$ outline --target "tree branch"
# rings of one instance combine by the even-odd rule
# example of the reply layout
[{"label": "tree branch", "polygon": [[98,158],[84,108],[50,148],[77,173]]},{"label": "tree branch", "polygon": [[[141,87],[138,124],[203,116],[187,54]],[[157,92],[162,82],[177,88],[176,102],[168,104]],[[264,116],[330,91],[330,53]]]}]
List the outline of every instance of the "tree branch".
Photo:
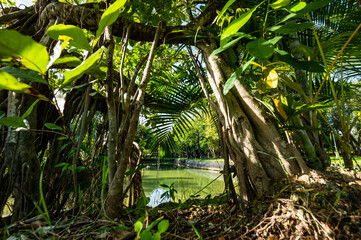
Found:
[{"label": "tree branch", "polygon": [[[101,17],[101,12],[93,8],[86,8],[81,6],[77,6],[55,2],[46,6],[41,15],[42,23],[46,22],[52,19],[58,19],[66,20],[66,24],[81,26],[91,31],[95,32],[98,27],[98,23]],[[211,25],[217,15],[216,10],[222,7],[224,1],[210,1],[204,12],[186,25],[170,26],[166,26],[162,29],[161,38],[165,41],[160,41],[159,44],[164,43],[168,44],[183,43],[193,38],[194,33],[198,27],[207,26]],[[130,32],[129,39],[140,41],[152,42],[156,31],[157,27],[147,25],[140,23],[133,22],[125,18],[119,17],[116,22],[112,25],[113,29],[113,35],[118,37],[122,36],[124,26],[132,25],[132,31]]]}]

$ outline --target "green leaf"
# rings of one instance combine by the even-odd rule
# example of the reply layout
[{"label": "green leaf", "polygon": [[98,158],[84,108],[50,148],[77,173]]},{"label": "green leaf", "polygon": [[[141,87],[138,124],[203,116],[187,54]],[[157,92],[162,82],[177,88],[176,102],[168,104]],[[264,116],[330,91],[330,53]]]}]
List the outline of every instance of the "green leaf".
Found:
[{"label": "green leaf", "polygon": [[255,57],[259,59],[264,62],[268,59],[273,55],[274,47],[274,45],[269,41],[267,41],[262,37],[250,42],[246,45],[246,46],[250,54]]},{"label": "green leaf", "polygon": [[65,71],[64,78],[61,88],[69,84],[73,81],[80,78],[85,72],[93,67],[99,59],[102,54],[104,47],[102,47],[94,53],[88,58],[80,65],[74,69],[67,71]]},{"label": "green leaf", "polygon": [[83,30],[76,26],[72,25],[69,25],[60,24],[56,25],[50,26],[47,32],[48,36],[56,40],[60,40],[59,37],[62,36],[67,36],[73,39],[69,41],[69,44],[74,47],[84,49],[90,52],[93,50],[88,41],[83,31]]},{"label": "green leaf", "polygon": [[21,117],[15,116],[9,116],[11,117],[7,117],[0,119],[0,125],[11,127],[17,128],[21,127],[26,128],[28,127],[25,125],[24,121]]},{"label": "green leaf", "polygon": [[127,0],[118,0],[112,4],[103,14],[100,20],[98,30],[97,28],[94,44],[93,42],[93,47],[96,44],[101,34],[103,34],[104,31],[106,27],[110,25],[116,21],[120,13],[119,11],[121,7],[123,7]]},{"label": "green leaf", "polygon": [[151,223],[147,228],[148,231],[152,230],[164,217],[165,216],[162,216],[160,217]]},{"label": "green leaf", "polygon": [[161,233],[166,232],[169,226],[169,220],[162,220],[158,225],[158,231]]},{"label": "green leaf", "polygon": [[36,105],[39,101],[39,99],[37,99],[28,109],[21,117],[23,119],[25,119],[29,114],[30,116],[30,114],[33,110]]},{"label": "green leaf", "polygon": [[222,41],[223,40],[234,33],[238,32],[238,30],[246,24],[251,17],[253,13],[264,1],[250,10],[247,12],[243,14],[237,19],[231,22],[231,24],[225,29],[221,35],[221,42],[221,46],[223,46],[228,42]]},{"label": "green leaf", "polygon": [[304,2],[299,2],[297,3],[293,4],[295,5],[290,5],[292,6],[285,8],[289,11],[293,13],[301,10],[306,7],[307,4]]},{"label": "green leaf", "polygon": [[308,4],[301,10],[297,12],[298,17],[299,16],[307,13],[318,9],[323,7],[327,5],[331,2],[336,1],[334,0],[323,0],[319,1],[315,1]]},{"label": "green leaf", "polygon": [[278,41],[282,39],[282,36],[277,36],[273,38],[266,41],[274,45],[275,45],[279,42]]},{"label": "green leaf", "polygon": [[277,51],[278,53],[277,55],[280,60],[287,63],[292,66],[292,67],[302,69],[311,72],[322,73],[325,71],[324,66],[314,61],[300,61],[294,58],[289,54],[287,52],[281,51]]},{"label": "green leaf", "polygon": [[280,21],[282,22],[285,22],[291,18],[296,17],[302,16],[303,15],[309,12],[316,10],[325,6],[335,0],[323,0],[319,1],[315,1],[311,3],[308,4],[300,10],[294,13],[292,13],[288,15],[284,18]]},{"label": "green leaf", "polygon": [[134,225],[134,230],[137,234],[138,233],[142,230],[143,226],[143,223],[142,222],[138,220]]},{"label": "green leaf", "polygon": [[217,54],[222,52],[229,48],[234,46],[240,39],[244,38],[253,39],[254,37],[248,34],[241,32],[243,33],[239,33],[242,35],[228,43],[212,52],[212,55],[211,53],[210,57]]},{"label": "green leaf", "polygon": [[0,70],[8,73],[17,78],[19,78],[36,82],[39,82],[44,84],[48,84],[45,79],[41,77],[38,73],[31,70],[22,69],[10,66],[7,66],[0,68]]},{"label": "green leaf", "polygon": [[144,230],[140,235],[141,240],[153,240],[151,232],[147,230]]},{"label": "green leaf", "polygon": [[235,1],[236,0],[229,0],[222,9],[219,15],[217,21],[217,25],[219,21],[227,10]]},{"label": "green leaf", "polygon": [[22,65],[29,69],[39,72],[43,74],[47,71],[47,65],[49,60],[49,56],[45,47],[38,43],[34,41],[31,37],[23,35],[14,30],[4,30],[0,29],[0,58],[7,58],[9,57],[18,59]]},{"label": "green leaf", "polygon": [[63,131],[63,128],[55,124],[51,123],[45,123],[45,126],[50,129],[53,130],[58,130]]},{"label": "green leaf", "polygon": [[153,236],[153,240],[161,240],[161,233],[160,232],[156,232]]},{"label": "green leaf", "polygon": [[278,85],[278,75],[276,71],[272,69],[273,70],[268,71],[267,78],[266,76],[265,82],[268,88],[276,88]]},{"label": "green leaf", "polygon": [[78,58],[74,56],[65,56],[61,57],[55,60],[55,63],[54,61],[53,66],[58,65],[64,64],[68,66],[73,67],[78,66],[82,61]]},{"label": "green leaf", "polygon": [[1,71],[0,69],[0,80],[1,78],[0,85],[0,90],[8,90],[16,92],[29,93],[30,93],[29,89],[33,88],[29,85],[18,81],[15,77],[4,71]]},{"label": "green leaf", "polygon": [[274,9],[278,9],[285,6],[289,4],[291,0],[277,0],[277,1],[269,5]]},{"label": "green leaf", "polygon": [[252,57],[249,61],[244,64],[234,72],[226,82],[223,91],[223,93],[225,96],[234,85],[236,81],[243,72],[248,68],[252,61],[254,61],[255,57]]},{"label": "green leaf", "polygon": [[19,81],[13,76],[6,72],[0,70],[0,80],[1,78],[0,85],[0,90],[5,89],[3,90],[7,90],[15,92],[28,94],[36,97],[42,100],[47,101],[51,101],[43,95],[42,95],[34,88],[27,84],[23,83]]},{"label": "green leaf", "polygon": [[315,24],[306,22],[307,23],[305,23],[287,24],[279,26],[275,26],[271,27],[267,30],[272,31],[273,31],[280,34],[287,34],[299,32],[310,28]]}]

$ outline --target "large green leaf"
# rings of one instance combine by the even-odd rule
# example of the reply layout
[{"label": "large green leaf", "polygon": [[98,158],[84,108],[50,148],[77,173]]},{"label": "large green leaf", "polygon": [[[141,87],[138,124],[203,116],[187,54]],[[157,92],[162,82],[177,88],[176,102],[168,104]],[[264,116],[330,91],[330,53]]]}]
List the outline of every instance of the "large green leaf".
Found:
[{"label": "large green leaf", "polygon": [[15,77],[8,73],[0,70],[0,90],[7,90],[15,92],[28,94],[36,97],[42,100],[47,101],[51,101],[43,95],[40,94],[39,91],[27,84],[18,81]]},{"label": "large green leaf", "polygon": [[277,1],[269,5],[274,9],[278,9],[282,7],[284,7],[290,3],[292,1],[290,0],[277,0]]},{"label": "large green leaf", "polygon": [[63,87],[69,84],[73,81],[82,77],[85,72],[95,66],[100,57],[101,56],[104,49],[104,47],[103,47],[99,49],[88,58],[81,64],[77,67],[74,69],[67,71],[65,71],[64,78],[64,82],[62,83],[62,87]]},{"label": "large green leaf", "polygon": [[223,90],[223,94],[226,95],[229,91],[235,84],[236,81],[243,72],[250,66],[251,62],[255,60],[255,57],[252,57],[252,58],[235,71],[226,82]]},{"label": "large green leaf", "polygon": [[0,69],[0,80],[1,78],[0,85],[0,90],[7,90],[17,92],[29,93],[29,89],[31,89],[31,85],[30,87],[29,85],[18,81],[15,77],[4,71],[1,71]]},{"label": "large green leaf", "polygon": [[262,37],[250,42],[246,45],[246,46],[250,54],[255,57],[259,59],[264,62],[272,56],[274,51],[274,45],[269,41],[267,41]]},{"label": "large green leaf", "polygon": [[222,52],[229,48],[234,46],[237,42],[243,38],[253,39],[254,37],[248,34],[241,32],[243,33],[239,33],[242,34],[237,38],[228,43],[212,52],[213,53],[209,56],[212,56]]},{"label": "large green leaf", "polygon": [[93,42],[93,46],[96,44],[101,34],[103,34],[104,31],[106,27],[110,25],[116,21],[120,13],[119,11],[121,7],[123,7],[127,0],[118,0],[112,4],[103,14],[100,20],[98,30],[97,28],[94,44]]},{"label": "large green leaf", "polygon": [[47,65],[49,60],[49,56],[45,47],[38,43],[34,41],[31,37],[23,35],[14,30],[0,30],[0,58],[9,58],[9,57],[18,59],[22,65],[29,69],[39,72],[43,74],[47,71]]},{"label": "large green leaf", "polygon": [[78,66],[81,62],[81,60],[74,56],[64,56],[59,58],[54,61],[53,66],[59,65],[63,65],[63,64],[67,66],[72,67]]},{"label": "large green leaf", "polygon": [[293,13],[294,12],[300,11],[301,10],[306,7],[307,3],[303,2],[300,2],[296,3],[288,7],[286,7],[287,10]]},{"label": "large green leaf", "polygon": [[311,3],[308,4],[300,10],[294,13],[292,13],[288,15],[280,21],[283,22],[284,22],[290,19],[290,18],[297,17],[301,16],[309,12],[316,10],[325,6],[335,0],[323,0],[319,1],[315,1]]},{"label": "large green leaf", "polygon": [[27,127],[24,122],[23,118],[16,116],[12,116],[8,117],[2,118],[0,120],[0,125],[11,127],[18,128],[20,127],[27,128]]},{"label": "large green leaf", "polygon": [[56,25],[50,26],[47,32],[48,36],[56,40],[60,40],[59,37],[62,36],[67,36],[71,38],[69,42],[70,45],[75,47],[84,49],[90,52],[92,52],[92,48],[89,44],[87,39],[83,31],[83,30],[76,26],[72,25],[68,25],[60,24]]},{"label": "large green leaf", "polygon": [[251,17],[253,13],[264,1],[263,0],[260,4],[254,7],[250,10],[247,12],[243,14],[237,19],[231,22],[231,24],[225,29],[221,35],[221,47],[225,45],[229,41],[224,41],[224,39],[233,34],[239,31],[239,29],[245,25]]},{"label": "large green leaf", "polygon": [[287,63],[292,66],[292,67],[302,69],[311,72],[316,72],[321,73],[325,71],[324,66],[323,66],[318,63],[314,61],[300,61],[292,57],[291,55],[284,51],[277,50],[278,54],[277,55],[280,60]]},{"label": "large green leaf", "polygon": [[0,68],[0,70],[8,73],[17,78],[19,78],[36,82],[47,84],[46,80],[43,78],[36,72],[29,70],[17,68],[10,66],[7,66]]},{"label": "large green leaf", "polygon": [[285,34],[296,33],[310,28],[315,24],[306,22],[304,23],[288,24],[275,26],[271,27],[267,30],[272,31],[273,31],[280,34]]}]

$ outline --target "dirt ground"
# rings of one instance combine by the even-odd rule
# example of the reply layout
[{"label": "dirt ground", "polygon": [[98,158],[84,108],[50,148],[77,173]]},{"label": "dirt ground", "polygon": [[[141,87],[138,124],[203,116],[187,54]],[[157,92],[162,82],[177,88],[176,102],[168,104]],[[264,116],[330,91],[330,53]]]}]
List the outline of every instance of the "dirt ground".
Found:
[{"label": "dirt ground", "polygon": [[[169,203],[153,209],[146,208],[129,211],[122,219],[115,222],[106,219],[100,214],[87,213],[72,218],[69,214],[57,217],[50,227],[41,216],[8,226],[1,230],[1,236],[7,239],[60,239],[135,239],[134,225],[140,215],[145,216],[144,224],[149,226],[160,217],[164,220],[169,220],[169,226],[165,232],[161,233],[162,239],[267,239],[271,240],[282,239],[361,239],[361,173],[345,171],[338,167],[334,167],[325,172],[313,171],[309,174],[295,177],[291,179],[275,182],[273,186],[273,191],[267,195],[241,206],[226,202],[220,197],[200,200],[194,199],[181,204]],[[157,230],[156,226],[150,231],[154,234]]]}]

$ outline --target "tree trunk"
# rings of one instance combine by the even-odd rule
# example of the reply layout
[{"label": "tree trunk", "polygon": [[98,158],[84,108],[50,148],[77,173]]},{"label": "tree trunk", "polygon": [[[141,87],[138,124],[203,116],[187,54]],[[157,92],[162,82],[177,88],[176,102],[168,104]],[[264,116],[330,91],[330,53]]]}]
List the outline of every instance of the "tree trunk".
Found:
[{"label": "tree trunk", "polygon": [[223,120],[222,124],[225,128],[226,134],[225,140],[229,151],[230,158],[234,161],[240,184],[241,197],[245,200],[250,200],[253,196],[252,191],[259,195],[268,191],[270,187],[270,183],[269,179],[276,179],[286,176],[285,171],[289,174],[294,174],[309,171],[298,151],[292,146],[282,139],[276,128],[253,97],[243,85],[238,81],[233,89],[226,95],[223,94],[223,86],[232,73],[231,67],[227,64],[222,55],[209,56],[217,47],[214,42],[208,43],[203,42],[196,45],[202,50],[203,56],[207,69],[208,80],[216,98],[220,113]]},{"label": "tree trunk", "polygon": [[120,129],[118,137],[120,142],[120,146],[118,150],[120,155],[118,166],[110,186],[106,201],[106,212],[109,217],[114,219],[121,215],[123,200],[122,198],[123,194],[123,188],[125,175],[129,161],[133,143],[137,129],[140,112],[143,106],[146,92],[146,89],[150,79],[151,68],[158,42],[162,27],[161,23],[156,32],[144,72],[143,77],[135,94],[131,105],[124,107],[128,110],[121,120]]},{"label": "tree trunk", "polygon": [[[5,163],[8,168],[9,176],[9,187],[4,200],[6,201],[9,194],[13,191],[14,204],[11,222],[15,222],[27,216],[34,208],[34,202],[38,202],[40,196],[39,193],[40,163],[37,157],[35,145],[35,133],[27,130],[23,130],[19,132],[10,129],[6,140],[5,151]],[[7,116],[18,116],[17,109],[22,109],[18,114],[22,114],[33,104],[34,100],[32,97],[24,95],[22,96],[12,92],[9,92],[8,105],[8,111]],[[36,108],[34,108],[30,115],[26,118],[30,128],[36,128]],[[21,98],[20,104],[18,103]]]}]

